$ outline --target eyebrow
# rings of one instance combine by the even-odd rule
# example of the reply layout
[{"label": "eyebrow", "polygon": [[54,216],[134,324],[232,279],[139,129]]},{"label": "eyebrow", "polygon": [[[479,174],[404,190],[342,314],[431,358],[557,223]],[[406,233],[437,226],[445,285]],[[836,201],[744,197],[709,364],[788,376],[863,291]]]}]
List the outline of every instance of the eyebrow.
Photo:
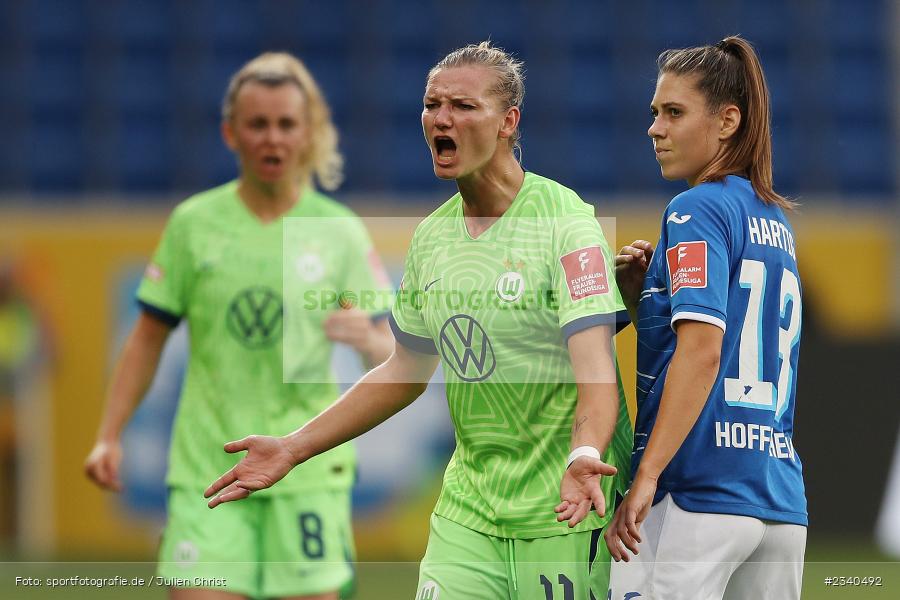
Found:
[{"label": "eyebrow", "polygon": [[[670,107],[684,107],[684,104],[677,102],[673,102],[669,101],[671,102],[666,102],[660,105],[660,108],[664,109]],[[651,103],[650,107],[653,108],[654,106],[652,102]]]},{"label": "eyebrow", "polygon": [[[452,95],[448,97],[452,101],[477,101],[475,97],[464,95]],[[436,99],[444,96],[440,94],[425,94],[424,99]]]}]

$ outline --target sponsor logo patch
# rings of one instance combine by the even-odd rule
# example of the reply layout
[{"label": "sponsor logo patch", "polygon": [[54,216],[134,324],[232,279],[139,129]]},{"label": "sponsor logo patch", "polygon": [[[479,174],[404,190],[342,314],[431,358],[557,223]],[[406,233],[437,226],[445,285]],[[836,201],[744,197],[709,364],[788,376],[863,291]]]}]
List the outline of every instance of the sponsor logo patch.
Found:
[{"label": "sponsor logo patch", "polygon": [[283,305],[281,297],[277,292],[267,287],[258,286],[243,290],[234,297],[229,306],[226,317],[226,322],[229,330],[236,339],[249,348],[262,348],[271,346],[281,339],[283,320]]},{"label": "sponsor logo patch", "polygon": [[606,266],[600,246],[592,246],[576,250],[561,257],[560,262],[563,267],[571,299],[575,301],[591,296],[608,293],[609,289]]},{"label": "sponsor logo patch", "polygon": [[163,279],[164,273],[163,269],[159,266],[154,263],[149,263],[145,270],[145,276],[152,281],[157,282],[161,281]]},{"label": "sponsor logo patch", "polygon": [[481,381],[488,378],[494,371],[496,364],[496,360],[492,345],[483,327],[471,316],[463,314],[458,314],[449,318],[441,328],[439,349],[445,362],[456,374],[461,380],[469,382]]},{"label": "sponsor logo patch", "polygon": [[671,283],[671,294],[673,295],[683,288],[705,288],[707,284],[707,241],[692,241],[680,243],[666,251]]},{"label": "sponsor logo patch", "polygon": [[687,222],[687,221],[691,219],[691,215],[689,214],[679,217],[677,212],[673,212],[667,219],[666,223],[673,222],[677,224],[683,224]]}]

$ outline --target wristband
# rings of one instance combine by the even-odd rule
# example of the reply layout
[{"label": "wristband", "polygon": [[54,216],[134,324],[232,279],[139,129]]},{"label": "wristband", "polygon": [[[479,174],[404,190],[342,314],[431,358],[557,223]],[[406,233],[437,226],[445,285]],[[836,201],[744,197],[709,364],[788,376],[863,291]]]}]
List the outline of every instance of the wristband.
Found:
[{"label": "wristband", "polygon": [[568,457],[566,468],[567,470],[578,457],[586,456],[600,460],[602,460],[602,456],[599,450],[593,446],[580,446],[571,451]]}]

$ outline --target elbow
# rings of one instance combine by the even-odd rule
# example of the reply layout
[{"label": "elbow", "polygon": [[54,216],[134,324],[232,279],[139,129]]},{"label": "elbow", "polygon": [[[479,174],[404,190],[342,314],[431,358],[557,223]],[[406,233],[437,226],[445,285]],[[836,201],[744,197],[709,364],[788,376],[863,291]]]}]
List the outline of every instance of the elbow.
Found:
[{"label": "elbow", "polygon": [[720,365],[721,353],[721,348],[717,347],[700,348],[695,351],[690,358],[692,364],[695,364],[700,372],[710,373],[714,376],[718,373]]},{"label": "elbow", "polygon": [[723,335],[722,330],[715,326],[703,323],[687,323],[678,328],[677,332],[678,338],[676,345],[676,354],[682,355],[691,365],[694,371],[699,375],[706,373],[714,375],[718,373],[721,358]]}]

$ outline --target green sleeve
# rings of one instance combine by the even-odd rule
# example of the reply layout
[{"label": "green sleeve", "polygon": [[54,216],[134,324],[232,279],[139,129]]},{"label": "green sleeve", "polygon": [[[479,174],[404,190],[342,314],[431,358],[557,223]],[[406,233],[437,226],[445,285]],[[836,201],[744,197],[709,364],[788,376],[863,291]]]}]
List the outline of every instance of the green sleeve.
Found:
[{"label": "green sleeve", "polygon": [[428,330],[421,312],[424,296],[417,270],[417,261],[423,259],[417,250],[416,235],[414,235],[406,259],[404,273],[396,299],[393,306],[390,321],[396,341],[415,351],[428,354],[438,354],[431,334]]},{"label": "green sleeve", "polygon": [[188,287],[192,266],[188,240],[188,231],[183,214],[176,208],[166,226],[159,244],[145,272],[137,293],[137,299],[144,309],[156,314],[173,325],[184,316],[187,311]]},{"label": "green sleeve", "polygon": [[558,299],[558,312],[559,324],[566,339],[576,332],[598,325],[615,324],[617,313],[626,310],[615,282],[612,254],[599,223],[593,215],[586,212],[577,216],[558,218],[555,223],[554,239],[553,286]]}]

